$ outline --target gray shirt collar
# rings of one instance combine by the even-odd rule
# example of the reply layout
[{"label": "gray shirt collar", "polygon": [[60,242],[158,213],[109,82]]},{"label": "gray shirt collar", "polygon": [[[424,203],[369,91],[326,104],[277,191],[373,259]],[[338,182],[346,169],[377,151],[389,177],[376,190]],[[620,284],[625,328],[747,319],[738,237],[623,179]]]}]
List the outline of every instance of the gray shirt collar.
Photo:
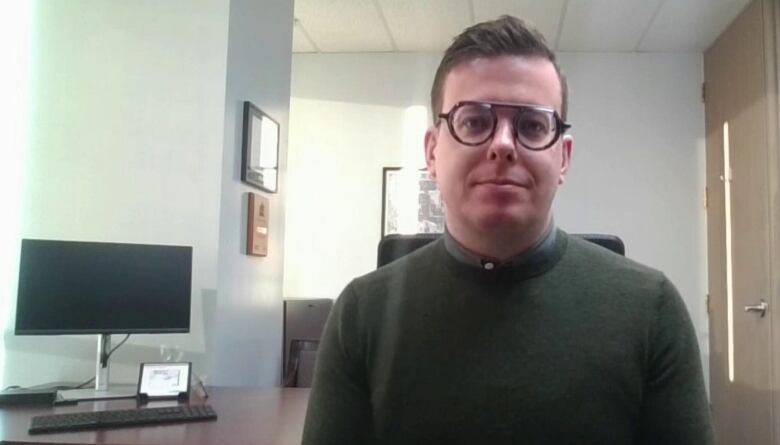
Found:
[{"label": "gray shirt collar", "polygon": [[545,233],[537,244],[516,256],[498,264],[494,259],[483,258],[468,251],[456,240],[452,236],[446,228],[444,234],[444,244],[446,249],[454,258],[463,263],[471,265],[487,270],[491,270],[508,266],[520,266],[533,264],[537,262],[542,261],[554,251],[556,232],[554,223],[552,219]]}]

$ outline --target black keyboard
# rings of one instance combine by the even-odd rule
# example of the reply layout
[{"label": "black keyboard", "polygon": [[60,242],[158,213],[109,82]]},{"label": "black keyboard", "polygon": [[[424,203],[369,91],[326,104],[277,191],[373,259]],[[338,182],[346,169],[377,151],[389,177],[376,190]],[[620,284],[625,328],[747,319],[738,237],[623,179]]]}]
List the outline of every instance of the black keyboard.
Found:
[{"label": "black keyboard", "polygon": [[198,421],[217,419],[217,415],[209,405],[181,405],[169,407],[129,409],[71,413],[40,416],[33,417],[29,430],[30,434],[62,432],[82,430],[110,428]]}]

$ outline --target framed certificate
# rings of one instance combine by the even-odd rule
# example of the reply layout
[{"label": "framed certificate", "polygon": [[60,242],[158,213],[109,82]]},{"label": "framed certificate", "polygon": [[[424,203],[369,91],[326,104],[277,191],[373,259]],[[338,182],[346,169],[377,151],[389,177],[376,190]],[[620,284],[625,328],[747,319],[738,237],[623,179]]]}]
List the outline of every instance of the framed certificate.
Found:
[{"label": "framed certificate", "polygon": [[138,397],[146,399],[175,398],[188,398],[191,378],[191,362],[169,363],[142,363],[140,369],[138,387]]},{"label": "framed certificate", "polygon": [[242,181],[264,191],[276,194],[278,185],[278,163],[280,128],[276,121],[249,101],[245,101],[244,104],[241,177]]}]

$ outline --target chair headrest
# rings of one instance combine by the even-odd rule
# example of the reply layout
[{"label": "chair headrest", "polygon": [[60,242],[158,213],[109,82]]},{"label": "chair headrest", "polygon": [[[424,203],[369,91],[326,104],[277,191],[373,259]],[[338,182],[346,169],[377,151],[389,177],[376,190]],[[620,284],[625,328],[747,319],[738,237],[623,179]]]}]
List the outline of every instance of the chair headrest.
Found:
[{"label": "chair headrest", "polygon": [[[422,233],[421,234],[401,235],[397,234],[387,235],[381,239],[378,246],[377,267],[380,267],[420,248],[439,238],[442,234]],[[625,246],[622,240],[617,235],[601,234],[571,234],[571,236],[575,236],[598,245],[621,255],[625,255]]]}]

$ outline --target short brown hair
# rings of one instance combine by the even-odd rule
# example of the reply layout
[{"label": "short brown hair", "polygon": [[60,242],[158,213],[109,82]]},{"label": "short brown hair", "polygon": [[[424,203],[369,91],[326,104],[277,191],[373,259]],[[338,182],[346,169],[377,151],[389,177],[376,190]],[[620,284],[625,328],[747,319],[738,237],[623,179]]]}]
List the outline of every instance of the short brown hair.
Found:
[{"label": "short brown hair", "polygon": [[547,45],[546,40],[540,32],[520,19],[508,15],[504,15],[495,20],[479,23],[468,28],[455,38],[444,54],[435,75],[431,93],[431,103],[434,121],[441,111],[443,99],[443,90],[446,77],[453,68],[459,64],[479,58],[488,58],[509,55],[532,57],[539,57],[550,61],[554,66],[560,82],[562,99],[561,108],[561,119],[566,120],[568,100],[568,89],[566,79],[559,67],[554,53]]}]

